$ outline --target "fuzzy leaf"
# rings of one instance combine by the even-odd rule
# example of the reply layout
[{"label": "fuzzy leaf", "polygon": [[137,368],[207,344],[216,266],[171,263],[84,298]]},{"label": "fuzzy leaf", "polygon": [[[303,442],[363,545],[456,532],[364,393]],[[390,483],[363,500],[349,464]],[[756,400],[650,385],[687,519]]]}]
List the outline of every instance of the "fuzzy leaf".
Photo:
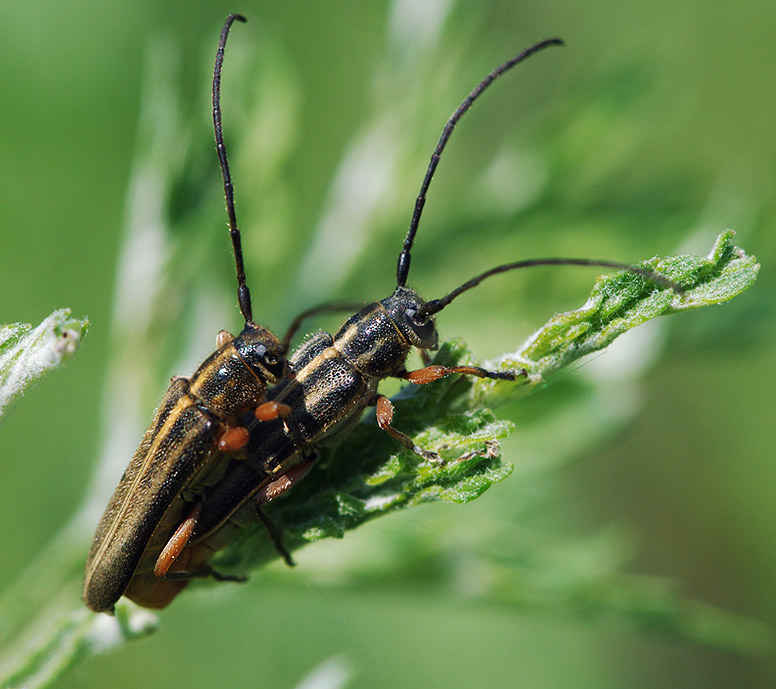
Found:
[{"label": "fuzzy leaf", "polygon": [[578,309],[556,315],[543,327],[535,332],[515,353],[504,355],[490,365],[499,370],[526,368],[528,375],[516,384],[502,381],[480,380],[475,381],[474,398],[478,403],[493,407],[525,393],[525,387],[533,388],[554,373],[585,356],[606,348],[616,337],[653,318],[729,301],[752,285],[756,280],[759,268],[757,261],[732,243],[734,233],[729,230],[720,234],[708,256],[683,255],[663,258],[656,257],[637,264],[673,279],[685,291],[681,296],[670,289],[661,288],[640,275],[623,271],[599,278],[586,303]]},{"label": "fuzzy leaf", "polygon": [[76,351],[89,326],[89,319],[76,319],[71,317],[69,309],[61,309],[54,312],[35,328],[28,324],[19,323],[0,326],[0,416],[11,401],[21,394],[25,388],[48,371],[59,366]]}]

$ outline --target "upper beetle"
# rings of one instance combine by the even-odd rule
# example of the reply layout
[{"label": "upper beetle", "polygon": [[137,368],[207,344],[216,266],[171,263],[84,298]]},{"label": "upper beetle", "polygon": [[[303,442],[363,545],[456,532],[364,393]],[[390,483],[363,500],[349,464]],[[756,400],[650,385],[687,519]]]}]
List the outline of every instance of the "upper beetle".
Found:
[{"label": "upper beetle", "polygon": [[[172,581],[164,589],[151,585],[156,577],[166,575],[175,556],[174,535],[181,521],[190,519],[197,502],[191,499],[217,477],[223,454],[236,451],[247,443],[248,434],[240,419],[249,410],[271,419],[277,412],[277,405],[265,403],[267,386],[278,383],[287,373],[286,347],[275,334],[253,321],[250,295],[244,272],[240,235],[236,219],[231,181],[222,131],[219,100],[221,67],[228,30],[234,19],[245,20],[238,15],[231,15],[224,27],[216,56],[213,84],[213,115],[216,143],[224,181],[226,203],[236,266],[239,305],[245,322],[242,332],[235,338],[223,330],[217,337],[217,349],[197,370],[191,378],[177,377],[173,379],[99,523],[87,559],[83,598],[88,607],[96,611],[112,611],[115,602],[124,594],[141,604],[152,607],[165,606],[186,581]],[[207,566],[202,564],[198,574],[209,575]]]}]

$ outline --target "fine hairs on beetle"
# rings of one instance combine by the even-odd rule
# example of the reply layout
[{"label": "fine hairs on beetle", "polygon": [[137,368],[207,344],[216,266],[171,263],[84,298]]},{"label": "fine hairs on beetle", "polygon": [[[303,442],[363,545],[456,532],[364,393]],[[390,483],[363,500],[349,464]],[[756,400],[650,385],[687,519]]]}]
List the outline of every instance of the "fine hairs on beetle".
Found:
[{"label": "fine hairs on beetle", "polygon": [[413,439],[393,426],[393,407],[389,399],[378,392],[379,381],[390,377],[424,385],[453,374],[509,381],[526,374],[525,370],[495,371],[473,366],[428,365],[410,372],[404,366],[414,347],[424,354],[438,347],[434,316],[462,294],[492,275],[529,267],[547,265],[595,266],[631,271],[651,280],[659,287],[682,291],[670,279],[649,270],[612,261],[565,258],[530,259],[499,265],[476,276],[439,298],[427,301],[407,286],[413,245],[431,181],[445,147],[457,123],[492,82],[514,66],[547,47],[563,45],[557,37],[541,41],[508,60],[483,79],[454,112],[446,124],[430,160],[397,262],[396,287],[390,297],[368,304],[349,317],[335,335],[320,331],[310,336],[286,359],[289,343],[303,320],[318,313],[356,310],[354,304],[328,303],[307,310],[295,318],[282,340],[252,320],[250,296],[245,277],[231,181],[221,126],[220,77],[226,41],[233,21],[246,19],[233,13],[223,27],[216,56],[213,81],[213,118],[217,150],[223,177],[230,232],[235,256],[239,306],[246,323],[237,338],[223,331],[217,337],[217,349],[190,378],[174,377],[99,523],[87,561],[84,600],[93,611],[111,612],[122,594],[146,607],[164,608],[192,578],[241,579],[219,573],[208,564],[211,557],[258,515],[286,563],[293,563],[276,529],[261,507],[283,493],[308,474],[322,448],[336,443],[357,424],[367,406],[375,406],[378,425],[401,445],[427,461],[440,461],[436,453],[418,446]]}]

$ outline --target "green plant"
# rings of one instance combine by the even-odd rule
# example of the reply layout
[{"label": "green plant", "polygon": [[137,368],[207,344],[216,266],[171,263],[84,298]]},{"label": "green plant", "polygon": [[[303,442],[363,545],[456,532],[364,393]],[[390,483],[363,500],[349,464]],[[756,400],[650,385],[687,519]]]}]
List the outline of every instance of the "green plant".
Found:
[{"label": "green plant", "polygon": [[[530,376],[514,384],[453,379],[399,393],[396,400],[397,419],[448,460],[445,464],[429,464],[398,448],[367,419],[343,445],[326,455],[305,482],[272,507],[292,549],[326,537],[338,537],[376,517],[432,500],[463,503],[474,499],[513,470],[499,454],[498,443],[512,427],[492,410],[542,386],[555,372],[609,345],[617,336],[652,318],[729,300],[754,283],[758,267],[755,260],[733,245],[731,232],[721,234],[708,257],[685,255],[646,261],[644,265],[672,277],[687,290],[683,297],[624,272],[600,279],[582,308],[555,316],[529,340],[494,365],[526,367]],[[108,379],[122,379],[121,395],[139,401],[134,413],[106,414],[106,423],[142,424],[169,368],[187,371],[191,366],[176,363],[184,343],[218,312],[232,289],[202,275],[228,273],[231,267],[211,247],[225,239],[212,230],[220,222],[214,201],[220,195],[212,153],[184,117],[170,47],[157,46],[149,61],[154,70],[148,79],[137,164],[132,180],[119,302],[115,316],[113,357]],[[262,171],[251,194],[268,205],[259,212],[247,194],[238,204],[254,246],[254,266],[270,284],[292,284],[297,300],[305,301],[317,288],[330,296],[357,282],[358,264],[368,252],[363,234],[375,249],[395,229],[395,197],[403,195],[408,169],[422,168],[421,131],[406,124],[450,85],[441,82],[427,92],[410,94],[408,111],[399,114],[388,107],[412,70],[395,55],[381,67],[389,86],[384,102],[375,102],[363,130],[358,132],[342,166],[369,159],[385,173],[383,195],[343,231],[337,222],[351,198],[347,180],[336,185],[309,251],[295,263],[297,275],[289,279],[288,256],[299,250],[273,228],[289,221],[282,201],[290,196],[280,173],[292,146],[297,94],[276,49],[270,42],[256,56],[234,51],[231,84],[246,83],[248,73],[260,79],[235,107],[227,136],[232,136],[236,179],[259,160]],[[725,647],[748,647],[760,640],[756,625],[700,603],[688,601],[663,582],[621,574],[622,550],[617,539],[606,536],[571,545],[508,534],[493,524],[479,545],[468,550],[466,563],[481,573],[474,595],[486,600],[583,615],[614,613],[642,628],[656,628],[693,640]],[[6,644],[2,676],[9,686],[51,686],[64,672],[85,657],[152,631],[156,617],[122,601],[114,619],[90,614],[78,604],[81,565],[93,525],[85,508],[2,596],[0,641]],[[334,572],[340,581],[409,583],[455,587],[462,570],[442,545],[422,537],[384,564],[367,568],[355,553],[344,551]],[[573,422],[604,385],[590,380],[579,384],[563,403],[531,421],[536,437],[564,430],[568,442],[585,446],[605,434],[601,426],[591,430]],[[219,567],[249,573],[277,557],[260,530],[248,529],[219,558]],[[550,180],[498,222],[510,226],[522,212],[541,227],[557,191]],[[462,226],[492,221],[491,208],[470,210],[464,202],[453,215]],[[472,356],[460,342],[448,342],[438,354],[439,362],[470,361]],[[320,257],[338,231],[352,251],[335,262]],[[294,310],[274,293],[261,295],[266,312]],[[380,151],[380,142],[401,128],[403,150]],[[141,264],[148,269],[143,290],[133,290],[128,275]],[[169,304],[177,304],[184,326],[170,327]],[[546,165],[568,165],[568,160],[549,147]],[[137,246],[150,237],[156,250],[150,260]],[[530,482],[535,478],[519,464],[514,481]],[[613,424],[622,419],[611,409],[597,422]],[[124,457],[105,452],[105,462],[127,462],[132,447]],[[65,332],[83,332],[83,323],[66,321]],[[106,498],[94,491],[88,508]],[[538,473],[552,471],[555,465],[547,459]],[[496,155],[512,159],[507,144]],[[21,366],[22,374],[31,379],[33,367]],[[311,283],[311,267],[322,266]],[[127,369],[138,372],[136,376],[120,376]],[[142,214],[153,208],[152,223]],[[508,314],[509,303],[498,304]]]}]

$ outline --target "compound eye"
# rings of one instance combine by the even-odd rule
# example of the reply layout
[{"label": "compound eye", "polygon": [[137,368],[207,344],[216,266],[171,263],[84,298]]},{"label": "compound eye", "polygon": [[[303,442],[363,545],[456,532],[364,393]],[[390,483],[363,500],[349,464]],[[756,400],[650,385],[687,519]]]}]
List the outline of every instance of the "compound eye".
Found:
[{"label": "compound eye", "polygon": [[417,311],[409,308],[406,312],[407,320],[414,334],[418,337],[421,342],[426,343],[434,339],[435,331],[435,325],[433,319],[428,316],[420,317]]},{"label": "compound eye", "polygon": [[281,357],[268,353],[263,356],[263,365],[275,378],[280,379],[286,374],[286,361],[285,357]]}]

